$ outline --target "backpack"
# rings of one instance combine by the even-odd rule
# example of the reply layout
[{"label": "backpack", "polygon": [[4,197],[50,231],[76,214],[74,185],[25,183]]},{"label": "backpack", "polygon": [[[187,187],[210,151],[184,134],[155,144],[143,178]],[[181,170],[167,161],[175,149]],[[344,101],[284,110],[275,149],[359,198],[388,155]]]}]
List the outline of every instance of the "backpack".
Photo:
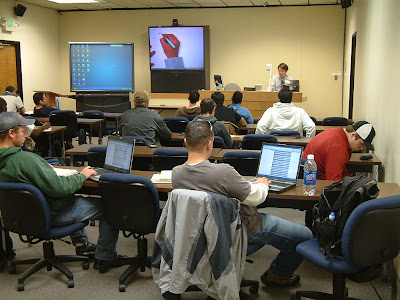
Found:
[{"label": "backpack", "polygon": [[[324,188],[323,189],[318,202],[313,209],[313,230],[319,241],[319,248],[325,255],[327,259],[332,256],[342,255],[341,238],[347,220],[354,209],[363,202],[376,198],[379,193],[376,180],[362,176],[355,176],[351,177],[346,177],[342,180]],[[330,221],[329,217],[332,211],[335,213],[335,219]]]}]

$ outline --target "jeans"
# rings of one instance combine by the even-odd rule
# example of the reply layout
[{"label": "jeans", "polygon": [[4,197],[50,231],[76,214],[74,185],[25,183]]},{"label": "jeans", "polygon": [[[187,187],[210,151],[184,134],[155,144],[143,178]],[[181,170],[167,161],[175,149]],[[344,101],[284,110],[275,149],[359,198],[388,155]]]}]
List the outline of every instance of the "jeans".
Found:
[{"label": "jeans", "polygon": [[310,229],[304,226],[267,214],[260,213],[261,219],[261,225],[248,238],[248,243],[261,244],[267,244],[281,250],[279,254],[271,264],[269,270],[278,277],[285,279],[290,278],[302,261],[303,257],[296,253],[296,246],[305,241],[312,239],[312,233]]},{"label": "jeans", "polygon": [[[111,260],[116,258],[117,254],[116,249],[116,245],[118,238],[119,230],[112,227],[106,222],[103,216],[103,209],[98,198],[93,201],[80,197],[76,197],[72,204],[63,210],[52,211],[52,225],[57,226],[64,226],[83,221],[86,221],[90,219],[94,219],[99,220],[99,236],[95,254],[95,258],[101,260]],[[88,242],[88,238],[85,229],[82,229],[70,235],[73,244]]]}]

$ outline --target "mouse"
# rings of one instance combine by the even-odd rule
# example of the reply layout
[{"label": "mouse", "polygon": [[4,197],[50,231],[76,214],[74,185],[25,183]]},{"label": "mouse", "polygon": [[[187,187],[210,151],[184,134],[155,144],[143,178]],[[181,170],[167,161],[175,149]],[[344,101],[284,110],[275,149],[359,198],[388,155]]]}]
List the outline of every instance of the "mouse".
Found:
[{"label": "mouse", "polygon": [[359,157],[361,158],[359,159],[364,160],[368,160],[373,158],[373,156],[369,154],[365,154]]}]

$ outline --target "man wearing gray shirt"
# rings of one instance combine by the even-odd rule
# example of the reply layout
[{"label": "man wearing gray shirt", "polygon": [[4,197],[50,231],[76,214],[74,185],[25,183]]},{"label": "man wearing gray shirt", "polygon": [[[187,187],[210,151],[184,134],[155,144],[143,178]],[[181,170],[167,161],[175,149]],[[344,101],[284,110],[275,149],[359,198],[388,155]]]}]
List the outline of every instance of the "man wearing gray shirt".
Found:
[{"label": "man wearing gray shirt", "polygon": [[269,268],[261,277],[262,282],[267,286],[290,287],[299,284],[300,276],[293,273],[304,259],[299,255],[295,251],[297,244],[312,238],[312,233],[307,227],[287,221],[271,215],[258,212],[256,206],[264,202],[268,194],[270,181],[265,178],[259,178],[252,184],[247,181],[232,167],[226,164],[213,164],[208,161],[213,146],[214,132],[210,122],[198,120],[188,124],[185,134],[185,142],[189,152],[187,162],[172,169],[172,184],[174,189],[184,189],[214,192],[229,197],[236,198],[242,202],[240,213],[247,230],[249,243],[266,244],[271,245],[281,250],[278,256],[272,263]]},{"label": "man wearing gray shirt", "polygon": [[137,136],[145,138],[149,145],[159,147],[161,146],[160,140],[167,141],[171,138],[172,134],[164,122],[158,114],[148,108],[150,97],[147,91],[137,91],[134,95],[134,102],[135,108],[134,108],[123,113],[121,117],[122,136]]}]

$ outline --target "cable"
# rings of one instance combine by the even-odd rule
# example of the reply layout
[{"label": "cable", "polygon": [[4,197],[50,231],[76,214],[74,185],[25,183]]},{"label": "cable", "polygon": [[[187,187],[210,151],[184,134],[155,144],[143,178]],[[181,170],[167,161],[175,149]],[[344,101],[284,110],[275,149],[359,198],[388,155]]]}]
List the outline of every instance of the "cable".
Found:
[{"label": "cable", "polygon": [[379,298],[381,300],[383,300],[380,296],[372,281],[372,279],[370,282],[376,294]]}]

